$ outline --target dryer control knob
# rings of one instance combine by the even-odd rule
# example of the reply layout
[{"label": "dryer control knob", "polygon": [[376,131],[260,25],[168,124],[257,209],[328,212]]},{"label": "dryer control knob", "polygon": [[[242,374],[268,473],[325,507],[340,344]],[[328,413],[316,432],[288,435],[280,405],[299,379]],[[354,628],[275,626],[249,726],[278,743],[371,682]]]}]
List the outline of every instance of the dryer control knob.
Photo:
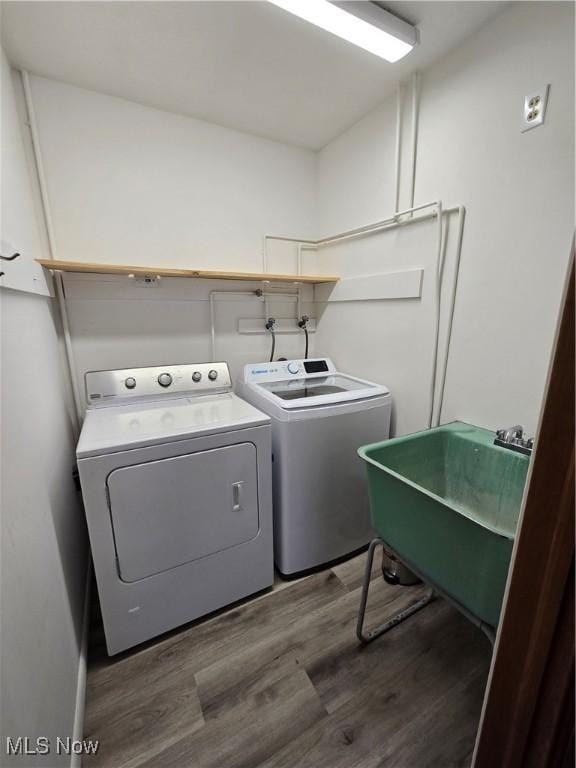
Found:
[{"label": "dryer control knob", "polygon": [[157,380],[159,384],[163,387],[169,387],[172,383],[173,380],[171,375],[168,373],[163,373],[159,375]]},{"label": "dryer control knob", "polygon": [[197,383],[198,382],[200,382],[202,378],[202,376],[201,372],[197,371],[194,371],[192,375],[192,380]]},{"label": "dryer control knob", "polygon": [[214,381],[216,380],[218,376],[218,372],[215,370],[210,370],[208,374],[208,377],[210,381]]},{"label": "dryer control knob", "polygon": [[289,364],[288,362],[287,368],[288,372],[292,374],[295,374],[299,372],[299,366],[298,364],[294,362],[290,362]]},{"label": "dryer control knob", "polygon": [[136,379],[133,377],[127,377],[124,382],[127,389],[134,389],[136,386]]}]

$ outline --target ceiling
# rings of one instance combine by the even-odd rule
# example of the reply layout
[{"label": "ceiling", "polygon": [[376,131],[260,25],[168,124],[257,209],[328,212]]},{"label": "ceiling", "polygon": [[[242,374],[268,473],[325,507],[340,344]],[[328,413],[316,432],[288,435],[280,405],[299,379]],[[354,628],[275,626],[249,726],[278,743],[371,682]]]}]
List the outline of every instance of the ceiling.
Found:
[{"label": "ceiling", "polygon": [[262,0],[216,0],[136,2],[54,2],[45,0],[38,2],[2,2],[3,45],[12,63],[30,72],[172,112],[195,117],[290,144],[317,149],[355,123],[393,91],[399,81],[416,69],[422,69],[454,48],[505,7],[508,2],[387,2],[384,6],[420,28],[421,44],[399,62],[392,65]]}]

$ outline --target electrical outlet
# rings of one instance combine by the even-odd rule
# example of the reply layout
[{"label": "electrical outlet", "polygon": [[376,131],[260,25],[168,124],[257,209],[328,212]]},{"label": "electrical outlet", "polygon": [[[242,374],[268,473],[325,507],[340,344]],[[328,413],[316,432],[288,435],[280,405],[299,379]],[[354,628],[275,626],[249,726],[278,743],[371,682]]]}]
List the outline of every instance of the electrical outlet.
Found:
[{"label": "electrical outlet", "polygon": [[524,101],[522,123],[521,132],[525,132],[540,125],[544,122],[549,90],[549,85],[546,85],[541,88],[525,96]]}]

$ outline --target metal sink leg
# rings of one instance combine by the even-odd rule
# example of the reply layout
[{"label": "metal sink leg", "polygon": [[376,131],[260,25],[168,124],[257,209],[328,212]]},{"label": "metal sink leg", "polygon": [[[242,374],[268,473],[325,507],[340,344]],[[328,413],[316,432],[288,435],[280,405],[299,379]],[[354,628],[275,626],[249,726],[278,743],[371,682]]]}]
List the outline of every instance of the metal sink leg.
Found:
[{"label": "metal sink leg", "polygon": [[373,562],[375,551],[378,546],[384,546],[384,541],[380,538],[376,538],[371,541],[369,546],[361,598],[361,602],[358,617],[356,629],[356,634],[360,642],[365,644],[370,642],[388,631],[402,622],[434,600],[435,596],[435,592],[431,589],[420,599],[393,616],[380,626],[368,632],[364,632],[364,623]]}]

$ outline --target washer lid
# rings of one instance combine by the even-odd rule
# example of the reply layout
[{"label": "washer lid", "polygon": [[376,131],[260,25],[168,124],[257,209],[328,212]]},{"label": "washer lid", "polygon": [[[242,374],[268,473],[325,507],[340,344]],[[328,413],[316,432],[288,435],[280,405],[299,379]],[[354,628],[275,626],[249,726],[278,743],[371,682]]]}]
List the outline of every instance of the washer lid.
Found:
[{"label": "washer lid", "polygon": [[262,396],[274,401],[276,405],[284,409],[296,409],[322,406],[368,398],[389,394],[389,390],[384,386],[339,373],[332,373],[325,375],[303,378],[286,379],[277,381],[263,381],[251,384]]},{"label": "washer lid", "polygon": [[237,429],[243,429],[268,423],[270,418],[231,392],[203,397],[166,399],[162,402],[145,403],[89,409],[86,414],[76,452],[78,458],[100,455]]}]

